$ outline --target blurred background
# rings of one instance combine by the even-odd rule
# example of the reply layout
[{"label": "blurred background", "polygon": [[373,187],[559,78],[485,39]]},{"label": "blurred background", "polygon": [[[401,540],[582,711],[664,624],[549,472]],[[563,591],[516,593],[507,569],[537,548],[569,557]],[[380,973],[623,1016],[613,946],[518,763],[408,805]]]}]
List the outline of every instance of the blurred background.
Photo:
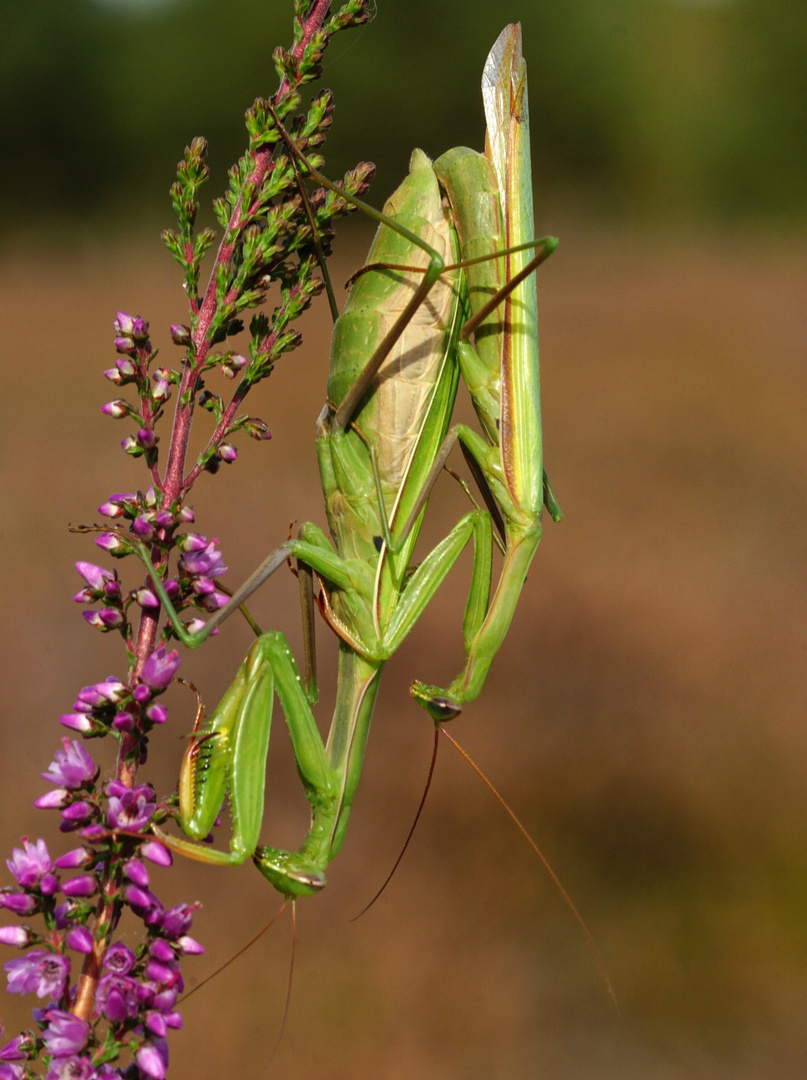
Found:
[{"label": "blurred background", "polygon": [[[379,0],[375,22],[333,40],[323,79],[338,103],[326,157],[333,177],[361,158],[379,163],[372,199],[379,205],[404,174],[414,145],[431,153],[484,141],[479,81],[486,54],[506,21],[522,20],[529,73],[537,230],[559,234],[562,246],[538,276],[547,467],[567,518],[547,528],[511,631],[483,692],[452,729],[523,818],[584,917],[616,989],[618,1015],[583,935],[545,872],[472,772],[443,744],[425,816],[397,876],[373,910],[351,924],[391,868],[420,796],[431,748],[431,724],[407,695],[412,677],[441,682],[461,665],[460,622],[469,565],[460,566],[386,670],[349,834],[322,896],[299,904],[297,958],[288,1024],[277,1050],[292,939],[289,918],[184,1006],[185,1031],[172,1040],[172,1078],[269,1074],[388,1078],[732,1078],[803,1077],[807,1068],[807,848],[804,464],[807,391],[807,7],[784,0],[579,0],[574,4],[513,0]],[[0,752],[0,839],[5,852],[25,833],[63,851],[52,819],[30,808],[63,730],[56,723],[81,686],[124,671],[118,641],[89,632],[69,597],[80,587],[72,562],[94,559],[92,540],[68,534],[67,523],[93,521],[108,494],[144,485],[144,469],[116,449],[126,431],[102,416],[116,309],[146,316],[166,362],[177,362],[167,325],[187,318],[179,274],[157,236],[171,221],[167,190],[184,147],[197,133],[209,138],[213,199],[245,142],[241,116],[254,97],[276,89],[271,50],[290,41],[289,0],[42,1],[4,5],[0,46],[0,354],[6,410],[1,427],[4,583]],[[198,530],[219,538],[236,585],[297,519],[324,521],[312,439],[327,372],[329,317],[323,305],[304,323],[305,345],[281,363],[250,405],[274,433],[270,444],[241,443],[239,463],[194,489]],[[153,882],[166,902],[203,899],[194,930],[209,954],[184,965],[189,987],[223,963],[276,909],[276,897],[251,866],[225,871],[183,863]],[[296,846],[307,819],[281,715],[276,715],[264,840]],[[214,703],[250,642],[246,627],[233,625],[182,666]],[[192,704],[178,691],[142,776],[164,791],[173,787]],[[280,573],[254,602],[258,621],[299,643],[295,580]],[[422,548],[435,543],[465,509],[449,480],[432,497]],[[363,260],[371,230],[354,220],[341,230],[333,267],[340,282]],[[334,641],[320,633],[324,724],[333,695]],[[2,996],[7,1038],[29,1022],[31,1001]],[[108,771],[113,746],[93,744]]]}]

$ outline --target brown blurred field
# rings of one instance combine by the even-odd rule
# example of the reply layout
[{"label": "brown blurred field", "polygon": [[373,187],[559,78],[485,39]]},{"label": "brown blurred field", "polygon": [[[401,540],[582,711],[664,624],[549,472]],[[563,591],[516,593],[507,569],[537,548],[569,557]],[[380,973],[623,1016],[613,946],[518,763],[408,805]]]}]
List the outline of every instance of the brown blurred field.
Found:
[{"label": "brown blurred field", "polygon": [[[467,766],[444,744],[423,822],[395,879],[371,913],[351,924],[391,867],[417,804],[431,749],[431,724],[407,696],[410,679],[445,680],[461,662],[460,622],[468,565],[461,566],[387,669],[348,838],[321,897],[300,903],[294,992],[283,1042],[270,1058],[282,1015],[290,947],[289,918],[184,1007],[185,1031],[172,1040],[172,1077],[299,1075],[386,1080],[733,1078],[803,1077],[807,1068],[805,891],[807,887],[805,508],[805,407],[807,403],[807,246],[755,236],[596,233],[570,223],[539,282],[547,464],[567,519],[547,529],[507,643],[482,694],[452,729],[523,817],[585,919],[613,982],[622,1015],[617,1015],[584,937],[543,869]],[[29,808],[63,730],[55,723],[82,685],[123,670],[117,642],[86,630],[70,597],[80,584],[71,563],[94,558],[92,542],[67,533],[67,523],[92,521],[107,494],[143,484],[144,470],[115,449],[127,430],[97,412],[111,393],[100,372],[113,361],[111,322],[117,307],[142,313],[169,360],[168,323],[184,318],[178,274],[156,242],[2,255],[3,525],[2,847],[6,852],[22,833],[45,836],[56,852],[73,845],[55,832],[55,818]],[[238,465],[196,487],[198,529],[220,538],[236,584],[300,518],[323,521],[312,440],[326,375],[328,326],[324,309],[303,348],[282,363],[253,407],[274,432],[269,445],[242,442]],[[166,900],[203,899],[195,930],[209,954],[184,965],[191,987],[255,933],[277,907],[276,897],[250,866],[227,872],[183,863],[154,883]],[[305,827],[305,806],[279,710],[271,753],[266,842],[295,844]],[[233,625],[183,665],[212,703],[227,684],[249,641],[247,628]],[[170,726],[155,738],[144,776],[164,791],[173,785],[192,701],[176,692]],[[284,573],[254,603],[262,626],[285,629],[297,650],[296,583]],[[428,535],[434,543],[464,508],[460,494],[447,478],[431,502]],[[333,687],[333,641],[321,632],[324,721]],[[29,1001],[2,1000],[8,1038],[25,1022]],[[360,258],[358,250],[339,265],[338,279]],[[109,770],[112,746],[93,745]]]}]

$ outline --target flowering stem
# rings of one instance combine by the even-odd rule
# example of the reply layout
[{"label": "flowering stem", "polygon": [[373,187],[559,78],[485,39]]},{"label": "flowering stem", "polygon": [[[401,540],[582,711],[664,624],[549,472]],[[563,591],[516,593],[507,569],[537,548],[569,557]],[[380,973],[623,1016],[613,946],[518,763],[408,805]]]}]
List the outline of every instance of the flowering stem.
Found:
[{"label": "flowering stem", "polygon": [[[271,103],[259,97],[247,113],[248,149],[230,171],[229,189],[214,205],[223,234],[203,296],[198,291],[200,263],[216,237],[212,229],[195,230],[199,189],[208,177],[205,140],[196,138],[187,149],[170,193],[179,225],[161,237],[183,269],[191,324],[170,326],[171,341],[185,349],[182,366],[151,369],[155,356],[146,319],[119,311],[115,322],[117,361],[104,375],[116,386],[134,388],[138,402],[117,398],[101,408],[109,417],[134,421],[136,430],[120,444],[127,454],[144,458],[152,486],[145,492],[112,494],[98,512],[117,521],[95,540],[115,560],[146,550],[160,580],[160,595],[180,612],[192,607],[208,615],[224,606],[227,592],[215,580],[227,571],[216,541],[183,529],[195,516],[183,501],[202,470],[214,473],[239,456],[231,437],[240,431],[261,442],[269,436],[264,420],[240,413],[247,394],[302,337],[292,326],[323,286],[317,274],[333,234],[332,221],[350,211],[345,200],[319,197],[314,214],[304,214],[296,173],[286,153],[274,154],[278,139],[274,110],[283,101],[283,118],[309,153],[323,144],[331,122],[332,95],[322,90],[303,108],[301,89],[321,75],[321,59],[331,34],[370,19],[369,0],[342,0],[338,13],[330,17],[331,0],[295,0],[294,46],[273,53],[281,84]],[[26,926],[0,926],[0,943],[28,951],[6,965],[10,991],[48,996],[50,1004],[33,1012],[38,1031],[25,1032],[0,1049],[0,1080],[23,1080],[34,1075],[30,1065],[42,1052],[49,1077],[120,1080],[119,1056],[128,1055],[140,1080],[165,1080],[168,1030],[182,1025],[175,1007],[183,988],[179,959],[205,950],[188,935],[195,905],[181,904],[167,910],[150,889],[149,871],[142,858],[166,868],[174,857],[155,835],[174,811],[175,795],[159,799],[150,784],[138,783],[138,766],[146,761],[149,734],[169,717],[158,697],[174,682],[181,657],[169,644],[176,631],[161,622],[161,606],[150,579],[126,592],[116,570],[78,561],[83,587],[74,600],[98,607],[82,612],[90,627],[121,633],[129,664],[125,682],[113,676],[80,690],[72,712],[59,717],[62,724],[85,739],[113,735],[119,741],[114,779],[100,782],[101,770],[79,740],[64,739],[44,779],[57,786],[35,801],[38,808],[59,810],[63,835],[75,833],[80,845],[52,860],[44,840],[23,841],[8,863],[16,884],[0,887],[0,908],[22,917],[40,914],[46,924],[43,933]],[[213,417],[213,430],[196,462],[188,469],[189,434],[197,403]],[[144,934],[136,949],[112,939],[125,905],[143,922]],[[245,329],[241,315],[251,310],[249,357],[215,346]],[[207,373],[217,368],[227,379],[240,378],[228,402],[207,387]],[[159,425],[172,392],[178,394],[165,458],[159,448]],[[373,167],[364,163],[347,175],[344,187],[357,196],[366,190]],[[279,285],[281,299],[270,315],[256,313],[273,284]],[[81,974],[71,986],[71,951],[81,955]],[[100,532],[99,526],[80,526],[78,532]],[[79,871],[62,880],[61,870]]]},{"label": "flowering stem", "polygon": [[[177,502],[183,492],[183,480],[195,398],[194,390],[209,350],[208,332],[217,307],[216,288],[216,271],[219,265],[232,259],[242,217],[242,204],[240,200],[234,209],[217,254],[193,334],[193,363],[185,363],[178,396],[165,477],[160,485],[167,505]],[[85,958],[79,978],[75,1001],[71,1010],[74,1015],[89,1022],[93,1012],[102,959],[108,939],[98,935],[100,925],[112,927],[119,916],[121,902],[105,899],[110,878],[118,870],[111,861],[107,865],[102,884],[102,895],[95,915],[93,932],[94,948]],[[144,610],[139,621],[134,663],[129,672],[130,685],[138,680],[144,664],[154,650],[159,626],[157,612]],[[134,731],[121,735],[115,777],[128,788],[134,787],[138,764],[136,753],[139,735]],[[304,26],[302,37],[290,52],[298,60],[329,12],[332,0],[315,0]],[[269,147],[254,154],[254,166],[248,181],[258,192],[271,163],[273,149]],[[213,436],[226,429],[242,398],[235,394],[232,402]],[[291,90],[288,79],[284,78],[275,97],[276,103]],[[196,468],[190,478],[191,483],[200,470]],[[227,300],[232,302],[236,298],[228,293]],[[162,565],[158,555],[154,565]]]}]

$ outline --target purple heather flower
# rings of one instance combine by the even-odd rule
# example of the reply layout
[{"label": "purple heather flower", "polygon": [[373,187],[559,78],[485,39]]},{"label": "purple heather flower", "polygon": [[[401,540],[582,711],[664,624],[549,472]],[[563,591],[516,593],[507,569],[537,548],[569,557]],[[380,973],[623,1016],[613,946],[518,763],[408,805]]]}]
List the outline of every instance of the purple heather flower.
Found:
[{"label": "purple heather flower", "polygon": [[62,891],[67,898],[84,897],[88,897],[94,895],[98,887],[98,882],[94,875],[88,874],[83,874],[67,880],[62,883]]},{"label": "purple heather flower", "polygon": [[226,463],[232,463],[236,460],[238,455],[237,448],[231,444],[223,443],[218,447],[218,455],[220,459]]},{"label": "purple heather flower", "polygon": [[142,1072],[153,1080],[165,1080],[168,1056],[167,1047],[164,1040],[155,1037],[155,1043],[144,1043],[135,1053],[135,1061]]},{"label": "purple heather flower", "polygon": [[188,507],[183,507],[179,512],[178,517],[179,521],[185,523],[193,523],[195,520],[195,516],[193,510]]},{"label": "purple heather flower", "polygon": [[50,871],[52,866],[51,859],[44,840],[40,839],[34,844],[29,843],[28,838],[24,836],[21,840],[23,848],[12,848],[12,858],[6,861],[6,865],[21,887],[31,889],[36,887],[44,875]]},{"label": "purple heather flower", "polygon": [[172,1011],[180,993],[185,988],[180,975],[172,986],[160,989],[157,985],[151,982],[141,983],[138,988],[138,1000],[143,1007],[153,1008],[165,1013]]},{"label": "purple heather flower", "polygon": [[148,1010],[145,1015],[145,1028],[154,1035],[161,1037],[165,1037],[167,1033],[167,1025],[164,1015],[158,1011],[154,1010]]},{"label": "purple heather flower", "polygon": [[132,884],[126,886],[123,891],[124,900],[135,908],[149,909],[153,907],[156,897],[147,889]]},{"label": "purple heather flower", "polygon": [[161,924],[164,908],[161,902],[154,896],[155,903],[150,907],[142,912],[140,916],[147,927],[151,930],[158,930]]},{"label": "purple heather flower", "polygon": [[10,911],[19,916],[24,916],[33,914],[39,910],[39,901],[36,897],[26,893],[20,893],[6,892],[0,894],[0,909],[5,909]]},{"label": "purple heather flower", "polygon": [[151,943],[149,949],[151,956],[161,963],[169,964],[175,961],[176,955],[172,946],[165,938],[156,938]]},{"label": "purple heather flower", "polygon": [[117,352],[125,355],[132,352],[134,349],[134,340],[130,337],[121,336],[114,339],[114,345]]},{"label": "purple heather flower", "polygon": [[0,944],[21,948],[28,946],[38,939],[32,932],[26,928],[18,925],[11,925],[9,926],[0,927]]},{"label": "purple heather flower", "polygon": [[134,319],[134,321],[131,333],[135,340],[144,341],[148,338],[149,330],[149,323],[141,317],[139,316]]},{"label": "purple heather flower", "polygon": [[173,862],[173,857],[169,849],[157,841],[153,840],[148,840],[140,846],[139,851],[140,855],[146,858],[156,865],[164,867],[170,867]]},{"label": "purple heather flower", "polygon": [[161,922],[163,935],[170,939],[176,939],[187,933],[191,929],[193,914],[197,905],[192,905],[181,903],[164,911]]},{"label": "purple heather flower", "polygon": [[120,976],[125,975],[131,970],[135,963],[136,958],[134,952],[121,942],[116,942],[107,949],[104,956],[103,965],[110,973]]},{"label": "purple heather flower", "polygon": [[32,1045],[31,1033],[23,1032],[6,1044],[0,1050],[0,1060],[4,1061],[11,1061],[30,1060],[35,1049]]},{"label": "purple heather flower", "polygon": [[126,697],[129,691],[127,686],[115,677],[111,676],[102,682],[83,687],[77,696],[75,707],[79,708],[79,704],[95,707],[118,703]]},{"label": "purple heather flower", "polygon": [[53,1009],[48,1012],[48,1025],[43,1034],[43,1039],[49,1053],[55,1056],[68,1056],[80,1053],[86,1046],[90,1030],[89,1024],[68,1012],[57,1009]]},{"label": "purple heather flower", "polygon": [[86,912],[86,905],[83,905],[82,901],[68,900],[57,905],[54,910],[54,914],[57,930],[64,930],[68,928],[76,917]]},{"label": "purple heather flower", "polygon": [[98,768],[89,754],[78,740],[71,740],[65,737],[62,741],[64,751],[55,750],[54,760],[50,765],[48,771],[41,774],[43,779],[70,789],[75,789],[92,782],[98,774]]},{"label": "purple heather flower", "polygon": [[[54,1057],[44,1080],[97,1080],[98,1076],[90,1055],[70,1056],[64,1056]],[[113,1073],[114,1077],[119,1077],[119,1073]]]},{"label": "purple heather flower", "polygon": [[85,955],[93,952],[94,942],[92,934],[83,926],[73,926],[67,932],[65,938],[65,942],[67,946],[75,951]]},{"label": "purple heather flower", "polygon": [[192,575],[204,575],[211,578],[219,576],[227,571],[227,567],[223,563],[221,554],[216,547],[218,541],[213,539],[200,550],[194,547],[188,548],[183,547],[182,561],[186,572]]},{"label": "purple heather flower", "polygon": [[22,957],[7,962],[4,967],[8,974],[8,992],[22,994],[35,992],[39,998],[49,997],[59,998],[63,993],[70,969],[70,962],[67,957],[45,950],[32,950]]},{"label": "purple heather flower", "polygon": [[96,1010],[114,1024],[119,1024],[138,1015],[139,1007],[137,996],[138,984],[136,980],[123,975],[112,973],[106,973],[100,978],[96,998]]},{"label": "purple heather flower", "polygon": [[25,1080],[26,1074],[22,1066],[17,1064],[13,1064],[8,1062],[0,1062],[0,1080]]},{"label": "purple heather flower", "polygon": [[59,890],[59,879],[53,874],[50,873],[43,876],[39,884],[40,891],[46,896],[51,896]]},{"label": "purple heather flower", "polygon": [[180,658],[178,653],[175,649],[168,653],[165,646],[162,645],[152,653],[144,665],[141,675],[141,681],[154,690],[165,689],[171,682],[180,664]]},{"label": "purple heather flower", "polygon": [[203,597],[199,602],[202,609],[209,613],[212,613],[225,606],[229,599],[228,595],[215,591]]}]

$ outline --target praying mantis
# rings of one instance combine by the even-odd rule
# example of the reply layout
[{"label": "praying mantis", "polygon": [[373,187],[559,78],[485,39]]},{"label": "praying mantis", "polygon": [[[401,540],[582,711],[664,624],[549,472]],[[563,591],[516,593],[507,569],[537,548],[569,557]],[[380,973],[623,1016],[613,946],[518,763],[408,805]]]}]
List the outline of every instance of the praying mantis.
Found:
[{"label": "praying mantis", "polygon": [[[281,632],[263,633],[251,647],[234,681],[202,730],[195,731],[183,761],[179,790],[179,820],[188,840],[156,831],[174,850],[209,864],[234,865],[251,857],[262,874],[285,896],[311,895],[325,886],[325,869],[342,844],[360,774],[381,672],[470,540],[474,543],[473,568],[463,622],[466,662],[447,689],[414,682],[411,692],[438,723],[449,719],[478,694],[506,632],[540,536],[543,503],[555,519],[561,516],[543,473],[538,376],[537,309],[532,273],[558,243],[551,237],[534,240],[526,78],[519,25],[505,29],[487,59],[482,86],[488,130],[485,155],[460,147],[431,162],[420,150],[413,153],[409,174],[380,213],[357,202],[381,223],[365,266],[355,278],[346,306],[334,329],[326,402],[317,422],[317,454],[331,539],[309,522],[274,552],[198,634],[186,631],[142,545],[138,550],[176,634],[187,646],[196,647],[284,562],[295,558],[302,586],[318,579],[320,611],[339,638],[337,698],[329,734],[323,743],[311,710],[318,694],[313,664],[303,678]],[[297,768],[313,812],[309,832],[296,853],[258,845],[264,802],[265,768],[275,692],[284,710]],[[475,505],[415,568],[411,561],[430,492],[457,440],[482,491],[486,510]],[[483,434],[461,424],[449,427],[460,374],[470,392]],[[202,845],[228,795],[233,816],[229,852]],[[503,563],[495,594],[491,597],[493,523],[502,532]],[[334,187],[295,149],[302,169],[318,182]],[[308,604],[307,641],[312,642],[313,605]],[[291,140],[278,121],[279,130],[291,153]]]}]

